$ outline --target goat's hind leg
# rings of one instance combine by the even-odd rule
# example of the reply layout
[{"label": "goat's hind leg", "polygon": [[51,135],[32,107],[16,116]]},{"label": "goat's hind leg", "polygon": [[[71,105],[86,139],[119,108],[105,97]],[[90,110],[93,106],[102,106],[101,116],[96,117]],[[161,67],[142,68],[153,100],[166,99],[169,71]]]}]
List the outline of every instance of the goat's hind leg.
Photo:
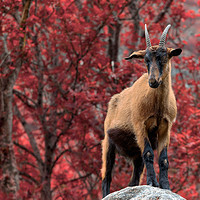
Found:
[{"label": "goat's hind leg", "polygon": [[102,171],[102,179],[103,179],[102,183],[102,187],[103,197],[104,197],[110,193],[110,186],[112,178],[112,170],[114,165],[115,159],[115,146],[113,142],[108,138],[105,138],[103,142],[103,161],[102,166],[103,164]]},{"label": "goat's hind leg", "polygon": [[141,156],[136,157],[138,158],[133,159],[133,164],[134,168],[132,176],[130,181],[129,186],[138,186],[140,182],[140,178],[144,168],[144,164],[143,159]]}]

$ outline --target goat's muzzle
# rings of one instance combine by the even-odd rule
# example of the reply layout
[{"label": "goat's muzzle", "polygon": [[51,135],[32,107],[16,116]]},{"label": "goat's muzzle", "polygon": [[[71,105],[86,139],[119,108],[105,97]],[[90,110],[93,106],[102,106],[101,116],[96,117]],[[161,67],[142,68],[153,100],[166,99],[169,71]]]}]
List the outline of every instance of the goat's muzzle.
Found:
[{"label": "goat's muzzle", "polygon": [[162,83],[161,79],[160,81],[155,80],[157,79],[151,78],[149,80],[149,86],[152,88],[158,88],[158,86]]}]

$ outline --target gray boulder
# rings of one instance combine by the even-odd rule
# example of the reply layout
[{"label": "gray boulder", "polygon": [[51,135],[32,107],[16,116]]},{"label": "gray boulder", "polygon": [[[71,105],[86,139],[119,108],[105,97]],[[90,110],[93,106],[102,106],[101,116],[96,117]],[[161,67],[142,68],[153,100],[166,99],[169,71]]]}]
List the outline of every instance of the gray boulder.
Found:
[{"label": "gray boulder", "polygon": [[141,185],[143,186],[127,187],[119,191],[114,192],[108,195],[104,198],[101,200],[185,200],[184,198],[168,190],[162,189],[155,187],[148,186],[146,185]]}]

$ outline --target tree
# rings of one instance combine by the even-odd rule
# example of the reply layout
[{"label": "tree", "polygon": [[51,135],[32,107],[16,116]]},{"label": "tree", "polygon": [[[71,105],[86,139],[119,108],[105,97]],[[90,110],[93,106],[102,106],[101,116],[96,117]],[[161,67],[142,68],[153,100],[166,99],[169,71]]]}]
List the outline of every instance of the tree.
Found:
[{"label": "tree", "polygon": [[[21,18],[15,6],[18,6],[18,2],[14,3],[13,5],[9,2],[2,3],[1,8],[1,17],[2,21],[1,28],[1,37],[2,45],[1,45],[3,49],[1,53],[1,60],[0,87],[0,138],[1,136],[0,145],[0,160],[2,173],[1,182],[1,189],[7,193],[13,192],[16,196],[17,191],[19,188],[19,180],[17,167],[15,158],[13,150],[12,133],[12,121],[13,117],[12,108],[13,88],[23,63],[24,50],[25,40],[26,35],[22,32],[26,29],[26,21],[28,17],[28,12],[32,1],[28,0],[23,2]],[[7,40],[14,40],[17,44],[18,48],[14,49],[10,49],[11,43]],[[12,21],[12,17],[16,19],[16,22],[9,26],[7,26],[4,24]],[[14,34],[15,30],[19,35],[17,38]],[[13,53],[16,56],[13,59]],[[13,29],[12,25],[15,26]]]},{"label": "tree", "polygon": [[[141,61],[127,62],[122,59],[132,51],[145,48],[144,33],[144,24],[147,23],[153,45],[157,44],[161,33],[167,23],[171,23],[172,27],[168,39],[167,46],[174,47],[187,47],[187,41],[182,39],[185,34],[186,27],[181,26],[189,20],[193,20],[199,17],[197,13],[185,9],[183,1],[168,0],[165,4],[159,0],[153,2],[145,0],[139,1],[119,0],[99,1],[95,0],[91,1],[69,0],[17,1],[13,2],[6,0],[1,7],[1,63],[1,80],[6,85],[5,81],[9,79],[13,84],[10,88],[10,93],[13,100],[13,110],[11,106],[9,113],[13,113],[13,124],[11,118],[9,123],[13,125],[13,135],[10,144],[14,143],[14,151],[19,174],[19,198],[26,199],[99,199],[101,195],[101,179],[100,175],[101,161],[101,141],[103,137],[103,124],[109,99],[114,94],[131,85],[146,69],[140,67]],[[200,172],[198,163],[200,159],[198,154],[199,146],[198,140],[199,134],[199,73],[199,60],[189,52],[181,57],[176,59],[173,73],[174,81],[174,89],[176,94],[179,112],[176,123],[173,128],[169,153],[170,168],[169,172],[172,191],[176,192],[187,198],[198,199],[199,185],[197,178]],[[117,163],[111,187],[112,191],[127,186],[131,173],[131,166],[125,162],[122,157],[117,157]],[[29,11],[23,21],[20,21],[25,10]],[[26,3],[29,2],[30,9],[25,9]],[[11,130],[7,136],[11,139]],[[197,42],[198,34],[193,39]],[[2,174],[5,178],[6,174],[4,170]],[[15,160],[11,164],[15,167]],[[11,77],[16,70],[17,74]]]}]

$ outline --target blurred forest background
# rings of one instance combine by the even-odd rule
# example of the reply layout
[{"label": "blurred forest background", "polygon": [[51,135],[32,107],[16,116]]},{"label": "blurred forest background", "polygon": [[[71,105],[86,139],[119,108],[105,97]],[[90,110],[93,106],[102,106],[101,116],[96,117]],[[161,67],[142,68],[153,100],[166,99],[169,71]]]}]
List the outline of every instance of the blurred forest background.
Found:
[{"label": "blurred forest background", "polygon": [[[147,23],[152,45],[158,44],[159,38],[166,25],[171,24],[166,47],[183,48],[183,53],[177,58],[173,58],[173,67],[172,71],[174,92],[177,99],[178,115],[171,134],[171,143],[169,149],[169,179],[172,191],[179,194],[188,199],[196,200],[200,198],[200,93],[199,89],[200,85],[200,56],[200,0],[102,0],[1,0],[0,5],[0,188],[0,199],[65,200],[75,200],[79,199],[94,200],[101,199],[101,179],[100,175],[101,163],[101,141],[104,137],[103,124],[106,113],[108,101],[112,95],[131,85],[140,75],[146,71],[143,61],[125,61],[123,58],[129,55],[132,51],[146,48],[144,36],[144,24]],[[125,161],[123,157],[118,156],[113,179],[111,186],[111,192],[127,186],[131,175],[132,166]]]}]

